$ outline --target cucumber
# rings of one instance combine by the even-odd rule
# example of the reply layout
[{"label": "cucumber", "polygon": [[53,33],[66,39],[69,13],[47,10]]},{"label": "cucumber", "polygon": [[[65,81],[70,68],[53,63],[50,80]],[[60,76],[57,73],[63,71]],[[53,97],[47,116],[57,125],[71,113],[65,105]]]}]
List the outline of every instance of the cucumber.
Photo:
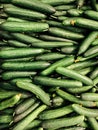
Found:
[{"label": "cucumber", "polygon": [[58,11],[64,11],[75,8],[75,5],[61,5],[53,7]]},{"label": "cucumber", "polygon": [[73,104],[72,107],[74,110],[75,111],[79,114],[89,117],[97,117],[98,115],[98,110],[96,109],[87,108],[83,107],[78,104]]},{"label": "cucumber", "polygon": [[78,18],[75,20],[73,20],[74,25],[88,29],[93,30],[98,30],[98,22],[97,21],[85,18]]},{"label": "cucumber", "polygon": [[16,33],[11,33],[11,36],[15,38],[13,39],[16,39],[18,41],[29,44],[29,45],[34,42],[37,42],[42,41],[32,36],[26,35],[28,34]]},{"label": "cucumber", "polygon": [[20,48],[25,47],[23,48],[28,47],[29,47],[27,44],[20,42],[16,40],[9,40],[7,41],[8,45],[9,45],[13,47],[22,47]]},{"label": "cucumber", "polygon": [[53,78],[40,76],[36,76],[34,79],[35,83],[38,84],[45,86],[48,86],[52,87],[50,86],[54,87],[58,87],[69,88],[70,87],[71,88],[78,87],[82,87],[82,83],[78,81],[74,80],[60,79]]},{"label": "cucumber", "polygon": [[32,112],[26,117],[24,119],[14,126],[13,130],[24,130],[27,125],[28,127],[28,124],[32,122],[39,114],[47,108],[47,106],[46,105],[42,105],[40,106],[35,110]]},{"label": "cucumber", "polygon": [[19,18],[23,18],[28,20],[31,19],[37,20],[44,19],[47,17],[43,14],[35,11],[33,11],[26,9],[21,8],[10,4],[8,5],[4,5],[4,12],[5,12],[9,15],[14,17],[15,16]]},{"label": "cucumber", "polygon": [[42,75],[46,76],[52,73],[52,71],[53,73],[55,69],[60,66],[66,66],[71,65],[74,61],[74,57],[73,56],[69,56],[67,57],[66,55],[66,57],[62,59],[55,62],[47,68],[41,72],[41,76]]},{"label": "cucumber", "polygon": [[17,94],[19,93],[17,91],[13,91],[9,92],[11,91],[7,91],[1,92],[0,90],[0,99],[4,99],[3,100],[7,98],[9,98]]},{"label": "cucumber", "polygon": [[77,46],[75,45],[68,45],[70,46],[63,47],[61,48],[61,52],[65,54],[75,54],[77,49]]},{"label": "cucumber", "polygon": [[7,22],[8,21],[14,22],[12,21],[21,22],[26,22],[26,20],[19,18],[11,17],[11,16],[7,18]]},{"label": "cucumber", "polygon": [[28,82],[32,82],[32,80],[29,76],[29,78],[15,78],[11,80],[10,79],[10,83],[13,85],[16,85],[17,80],[18,81],[22,81],[20,80]]},{"label": "cucumber", "polygon": [[39,119],[42,120],[53,119],[58,118],[64,116],[73,112],[73,110],[71,106],[72,105],[70,105],[63,107],[54,109],[52,110],[47,110],[43,112],[39,115]]},{"label": "cucumber", "polygon": [[92,31],[86,38],[85,40],[84,38],[84,40],[81,44],[79,48],[78,55],[80,55],[84,53],[89,47],[93,41],[97,38],[98,34],[98,31]]},{"label": "cucumber", "polygon": [[83,16],[84,11],[79,9],[69,9],[67,12],[69,16],[75,17],[79,17]]},{"label": "cucumber", "polygon": [[16,78],[28,77],[36,75],[36,72],[22,71],[7,71],[9,72],[5,71],[7,72],[3,72],[1,76],[2,76],[2,79],[7,80],[8,80]]},{"label": "cucumber", "polygon": [[0,115],[0,124],[6,123],[10,123],[12,121],[13,117],[12,115]]},{"label": "cucumber", "polygon": [[88,117],[87,119],[90,124],[91,127],[95,130],[97,130],[98,128],[98,123],[96,119],[92,117]]},{"label": "cucumber", "polygon": [[59,129],[59,128],[71,126],[78,125],[82,122],[83,122],[84,118],[84,116],[83,115],[78,115],[80,116],[66,117],[67,118],[54,119],[43,121],[42,126],[43,128],[51,130],[51,129],[56,130],[54,129]]},{"label": "cucumber", "polygon": [[14,116],[13,122],[15,123],[18,122],[23,119],[33,111],[39,106],[40,102],[37,102],[32,105],[30,107],[20,114]]},{"label": "cucumber", "polygon": [[72,42],[77,43],[74,41],[63,38],[57,37],[54,36],[41,34],[41,35],[38,36],[41,40],[48,41],[61,42]]},{"label": "cucumber", "polygon": [[34,22],[9,22],[7,21],[3,23],[0,25],[0,28],[6,31],[13,32],[40,32],[47,31],[49,27],[47,23],[43,23],[39,22],[40,23]]},{"label": "cucumber", "polygon": [[20,100],[21,94],[18,94],[14,96],[1,102],[0,105],[0,110],[4,110],[6,108],[12,107]]},{"label": "cucumber", "polygon": [[57,67],[56,70],[56,72],[60,74],[68,77],[74,79],[78,80],[82,82],[87,85],[92,86],[93,86],[93,81],[88,77],[80,74],[74,70],[72,70],[62,67]]},{"label": "cucumber", "polygon": [[29,124],[28,125],[24,130],[28,130],[39,126],[41,125],[41,121],[36,119]]},{"label": "cucumber", "polygon": [[28,0],[30,1],[26,0],[21,0],[23,1],[17,0],[12,0],[11,2],[16,5],[27,8],[35,10],[39,12],[50,14],[53,14],[55,11],[55,9],[51,6],[50,5],[37,0]]},{"label": "cucumber", "polygon": [[22,62],[29,61],[33,61],[34,59],[34,57],[28,57],[24,58],[17,58],[9,59],[5,59],[4,62],[17,62],[22,61],[20,62],[24,61]]},{"label": "cucumber", "polygon": [[94,46],[98,45],[98,39],[96,39],[90,44],[93,46]]},{"label": "cucumber", "polygon": [[97,104],[95,102],[89,101],[84,101],[80,99],[79,98],[74,96],[74,95],[68,93],[60,89],[58,89],[57,88],[56,93],[64,99],[74,103],[77,103],[84,106],[89,107],[95,107]]},{"label": "cucumber", "polygon": [[81,93],[81,97],[83,100],[94,101],[98,101],[98,94],[96,93],[87,92],[82,94]]},{"label": "cucumber", "polygon": [[7,58],[5,59],[14,58],[19,58],[31,56],[37,55],[44,52],[44,49],[37,49],[33,48],[35,49],[31,48],[14,48],[16,49],[2,50],[0,52],[0,58],[5,58],[3,59]]},{"label": "cucumber", "polygon": [[85,52],[84,55],[86,57],[93,56],[93,55],[97,56],[98,54],[98,46],[93,46],[95,47],[92,47]]},{"label": "cucumber", "polygon": [[71,69],[79,70],[87,67],[94,66],[98,64],[98,61],[94,60],[85,60],[87,61],[82,61],[74,63],[66,68]]},{"label": "cucumber", "polygon": [[87,91],[91,89],[93,86],[84,86],[80,88],[67,88],[66,91],[67,91],[74,94],[79,94]]},{"label": "cucumber", "polygon": [[98,20],[98,12],[96,11],[90,10],[88,10],[84,12],[85,16],[92,19],[97,20]]},{"label": "cucumber", "polygon": [[59,96],[55,96],[54,98],[53,96],[52,103],[53,107],[57,107],[61,106],[65,103],[64,99]]},{"label": "cucumber", "polygon": [[[17,87],[21,88],[21,89],[30,91],[31,92],[37,96],[41,101],[47,105],[51,105],[50,100],[50,96],[47,94],[49,93],[47,93],[42,89],[38,86],[32,83],[25,82],[19,81],[15,84],[17,84]],[[44,97],[45,97],[45,98],[44,99]]]},{"label": "cucumber", "polygon": [[96,67],[90,74],[90,78],[93,79],[95,79],[98,75],[98,67]]},{"label": "cucumber", "polygon": [[52,15],[56,17],[61,16],[66,16],[67,12],[65,11],[57,11]]},{"label": "cucumber", "polygon": [[45,3],[49,4],[53,6],[60,5],[69,4],[75,2],[75,0],[59,0],[61,1],[57,0],[48,0],[50,1],[44,0],[40,0],[44,3]]},{"label": "cucumber", "polygon": [[52,35],[64,38],[67,38],[73,40],[79,40],[84,38],[84,36],[85,35],[76,33],[63,29],[54,27],[50,27],[49,29],[49,33]]},{"label": "cucumber", "polygon": [[27,110],[30,106],[34,104],[36,100],[36,98],[32,97],[33,98],[29,98],[23,101],[18,105],[17,106],[15,109],[15,114],[17,115],[22,113]]},{"label": "cucumber", "polygon": [[55,48],[58,47],[56,48],[63,47],[69,45],[73,45],[75,43],[73,42],[56,42],[52,41],[54,42],[50,41],[52,42],[46,41],[42,41],[44,42],[39,42],[35,43],[37,42],[31,44],[32,46],[38,48],[36,47],[41,48],[46,48],[46,49],[51,48]]},{"label": "cucumber", "polygon": [[64,54],[53,52],[49,53],[46,53],[38,56],[37,55],[35,59],[38,60],[47,61],[51,60],[49,61],[53,60],[57,60],[65,57],[65,54]]},{"label": "cucumber", "polygon": [[24,71],[37,70],[39,70],[47,68],[50,64],[49,62],[43,61],[36,61],[34,62],[6,62],[2,64],[2,69],[7,70],[11,70]]}]

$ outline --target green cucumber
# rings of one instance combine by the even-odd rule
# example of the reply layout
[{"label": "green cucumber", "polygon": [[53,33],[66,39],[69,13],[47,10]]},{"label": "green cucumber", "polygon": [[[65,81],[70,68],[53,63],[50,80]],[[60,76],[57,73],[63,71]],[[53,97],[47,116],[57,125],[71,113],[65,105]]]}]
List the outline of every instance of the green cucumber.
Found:
[{"label": "green cucumber", "polygon": [[[37,96],[41,101],[47,105],[48,105],[52,104],[50,102],[50,98],[49,94],[45,92],[42,88],[32,83],[25,82],[19,81],[15,84],[17,84],[17,87],[21,88],[21,89],[30,91],[31,92]],[[44,99],[44,97],[45,97],[45,98]]]},{"label": "green cucumber", "polygon": [[64,11],[75,8],[75,5],[61,5],[53,7],[58,11]]},{"label": "green cucumber", "polygon": [[77,49],[77,46],[75,45],[68,45],[70,46],[63,47],[61,48],[61,52],[65,54],[75,54]]},{"label": "green cucumber", "polygon": [[7,70],[11,70],[24,71],[37,70],[39,70],[47,68],[50,64],[49,62],[43,61],[35,61],[33,62],[6,62],[2,64],[2,69]]},{"label": "green cucumber", "polygon": [[41,48],[48,48],[46,49],[51,48],[55,48],[58,47],[56,48],[63,47],[69,45],[73,45],[74,44],[73,40],[72,42],[56,42],[52,41],[54,42],[50,41],[52,42],[48,41],[43,41],[41,42],[36,42],[31,44],[32,46],[38,48],[36,47]]},{"label": "green cucumber", "polygon": [[95,102],[91,101],[84,101],[80,99],[79,98],[74,96],[74,95],[68,93],[60,89],[58,89],[57,88],[56,93],[64,99],[74,103],[77,103],[84,106],[89,107],[95,107],[97,104]]},{"label": "green cucumber", "polygon": [[88,10],[84,12],[85,16],[92,19],[97,20],[98,20],[98,12],[96,11],[90,10]]},{"label": "green cucumber", "polygon": [[41,125],[41,121],[37,119],[35,119],[35,120],[28,124],[28,126],[25,126],[27,127],[23,130],[27,130],[40,126]]},{"label": "green cucumber", "polygon": [[48,41],[61,42],[72,42],[77,43],[74,41],[63,38],[53,36],[49,35],[42,34],[38,36],[41,40]]},{"label": "green cucumber", "polygon": [[39,106],[40,102],[37,102],[32,105],[30,107],[20,114],[14,116],[13,122],[15,123],[18,122],[23,119],[33,111]]},{"label": "green cucumber", "polygon": [[49,61],[53,60],[57,60],[65,57],[65,54],[64,54],[53,52],[49,53],[46,53],[38,56],[37,55],[35,59],[38,60],[47,61],[51,60]]},{"label": "green cucumber", "polygon": [[75,2],[75,0],[59,0],[61,1],[57,0],[48,0],[50,1],[44,0],[40,0],[44,3],[45,3],[49,4],[53,6],[59,5],[63,5],[66,4],[64,5],[69,4]]},{"label": "green cucumber", "polygon": [[77,112],[79,114],[89,117],[97,117],[98,115],[98,110],[96,109],[87,108],[83,107],[78,104],[73,104],[72,107],[76,113]]},{"label": "green cucumber", "polygon": [[33,72],[25,71],[7,71],[9,72],[5,71],[7,72],[3,72],[1,76],[2,76],[2,79],[7,80],[13,79],[16,78],[28,77],[36,75],[36,72],[32,71]]},{"label": "green cucumber", "polygon": [[28,0],[30,1],[26,0],[21,0],[23,1],[17,0],[12,0],[11,2],[16,5],[30,9],[35,10],[39,12],[50,14],[53,14],[55,11],[55,9],[51,6],[50,5],[40,1],[36,0]]},{"label": "green cucumber", "polygon": [[39,115],[39,119],[42,120],[53,119],[61,117],[73,112],[73,110],[71,106],[72,105],[70,105],[63,107],[54,109],[52,110],[47,110],[43,112]]},{"label": "green cucumber", "polygon": [[9,40],[7,41],[8,45],[9,45],[13,47],[23,47],[26,48],[24,47],[29,47],[27,44],[20,42],[16,40]]},{"label": "green cucumber", "polygon": [[26,9],[21,8],[10,4],[8,5],[4,5],[4,12],[5,12],[9,15],[11,16],[15,16],[19,18],[23,18],[28,20],[31,19],[38,20],[47,18],[46,17],[44,14],[37,12]]},{"label": "green cucumber", "polygon": [[10,123],[12,121],[13,117],[12,115],[0,115],[0,124],[6,123]]},{"label": "green cucumber", "polygon": [[19,93],[17,91],[13,91],[9,92],[11,91],[7,91],[1,92],[0,90],[0,99],[4,99],[3,100],[7,98],[9,98],[17,94]]},{"label": "green cucumber", "polygon": [[67,38],[73,40],[79,40],[84,38],[84,35],[82,34],[75,33],[61,28],[54,27],[50,27],[49,29],[49,33],[52,35],[64,38]]},{"label": "green cucumber", "polygon": [[46,86],[48,86],[52,87],[50,86],[54,87],[58,87],[69,88],[70,87],[71,88],[78,87],[82,87],[82,83],[78,81],[74,80],[60,79],[53,78],[40,76],[36,76],[34,79],[35,83]]},{"label": "green cucumber", "polygon": [[14,126],[13,130],[24,130],[26,126],[27,127],[29,124],[30,123],[43,111],[48,107],[46,105],[42,105],[40,106],[35,110],[32,112],[26,117],[17,124]]},{"label": "green cucumber", "polygon": [[26,111],[29,107],[35,103],[36,99],[37,98],[31,97],[33,98],[28,98],[20,103],[20,104],[17,105],[15,109],[15,114],[17,115],[22,113]]},{"label": "green cucumber", "polygon": [[0,25],[0,28],[6,31],[13,32],[42,32],[47,31],[49,27],[47,23],[38,22],[40,23],[34,22],[9,22],[7,21],[3,23]]},{"label": "green cucumber", "polygon": [[93,129],[93,130],[97,130],[98,128],[98,123],[96,119],[92,117],[88,117],[87,119],[90,125]]},{"label": "green cucumber", "polygon": [[67,117],[58,119],[54,119],[43,121],[42,126],[43,128],[51,130],[51,129],[56,130],[54,129],[59,129],[59,128],[71,126],[78,125],[82,122],[83,122],[84,118],[84,116],[82,115],[78,115],[80,116]]},{"label": "green cucumber", "polygon": [[4,110],[6,108],[12,107],[20,100],[21,96],[21,94],[18,94],[14,96],[1,102],[0,105],[0,110]]},{"label": "green cucumber", "polygon": [[82,92],[81,97],[83,100],[94,101],[98,101],[98,94],[97,93],[85,92],[87,93],[83,93]]},{"label": "green cucumber", "polygon": [[91,44],[98,36],[98,31],[92,31],[86,38],[85,40],[84,38],[84,40],[81,44],[79,48],[78,55],[82,54],[88,49]]},{"label": "green cucumber", "polygon": [[79,17],[83,16],[84,11],[79,9],[69,9],[67,12],[69,16],[75,17]]},{"label": "green cucumber", "polygon": [[67,88],[66,91],[67,91],[74,94],[78,94],[83,93],[91,89],[93,86],[84,86],[80,88]]},{"label": "green cucumber", "polygon": [[14,58],[20,58],[25,57],[32,56],[40,54],[44,52],[44,49],[28,48],[14,48],[16,49],[2,50],[0,52],[0,58],[7,58],[5,59]]},{"label": "green cucumber", "polygon": [[42,41],[32,36],[26,35],[28,34],[16,33],[11,33],[11,36],[18,41],[28,44],[30,44],[34,42],[37,42]]},{"label": "green cucumber", "polygon": [[60,74],[68,77],[74,79],[78,80],[82,82],[87,85],[93,86],[93,82],[89,77],[82,75],[74,70],[69,69],[62,67],[57,67],[56,70],[56,72]]},{"label": "green cucumber", "polygon": [[71,65],[74,61],[74,56],[69,56],[67,57],[66,55],[66,57],[55,62],[47,68],[41,72],[41,75],[47,76],[48,75],[55,71],[56,68],[60,66],[66,66]]}]

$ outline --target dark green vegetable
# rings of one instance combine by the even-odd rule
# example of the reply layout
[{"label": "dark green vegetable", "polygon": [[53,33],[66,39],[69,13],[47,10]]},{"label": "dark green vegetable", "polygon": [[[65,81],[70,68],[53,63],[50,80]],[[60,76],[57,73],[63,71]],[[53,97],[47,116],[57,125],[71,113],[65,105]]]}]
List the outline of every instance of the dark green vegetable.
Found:
[{"label": "dark green vegetable", "polygon": [[7,21],[3,23],[0,25],[0,28],[6,31],[13,32],[40,32],[47,31],[49,27],[47,23],[43,23],[39,22],[40,23],[34,22],[7,22]]},{"label": "dark green vegetable", "polygon": [[11,2],[16,5],[20,5],[19,6],[31,9],[35,10],[39,12],[50,14],[54,13],[55,11],[55,9],[51,6],[50,5],[40,1],[36,0],[28,0],[30,1],[26,0],[21,0],[23,1],[17,0],[12,0]]}]

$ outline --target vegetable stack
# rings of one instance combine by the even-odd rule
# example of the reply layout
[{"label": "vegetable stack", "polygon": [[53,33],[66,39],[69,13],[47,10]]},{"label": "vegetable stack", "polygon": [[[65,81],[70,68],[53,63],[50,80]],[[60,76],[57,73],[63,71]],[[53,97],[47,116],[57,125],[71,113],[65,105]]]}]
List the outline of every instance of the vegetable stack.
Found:
[{"label": "vegetable stack", "polygon": [[98,2],[95,0],[29,0],[0,0],[0,68],[0,130],[68,130],[98,130]]}]

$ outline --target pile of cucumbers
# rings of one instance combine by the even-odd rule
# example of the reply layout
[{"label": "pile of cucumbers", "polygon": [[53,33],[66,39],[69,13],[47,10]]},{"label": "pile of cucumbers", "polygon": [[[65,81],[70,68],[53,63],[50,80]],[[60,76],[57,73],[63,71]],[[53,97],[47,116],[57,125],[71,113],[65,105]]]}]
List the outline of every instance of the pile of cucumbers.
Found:
[{"label": "pile of cucumbers", "polygon": [[98,130],[98,4],[97,0],[0,0],[0,68],[0,130]]}]

